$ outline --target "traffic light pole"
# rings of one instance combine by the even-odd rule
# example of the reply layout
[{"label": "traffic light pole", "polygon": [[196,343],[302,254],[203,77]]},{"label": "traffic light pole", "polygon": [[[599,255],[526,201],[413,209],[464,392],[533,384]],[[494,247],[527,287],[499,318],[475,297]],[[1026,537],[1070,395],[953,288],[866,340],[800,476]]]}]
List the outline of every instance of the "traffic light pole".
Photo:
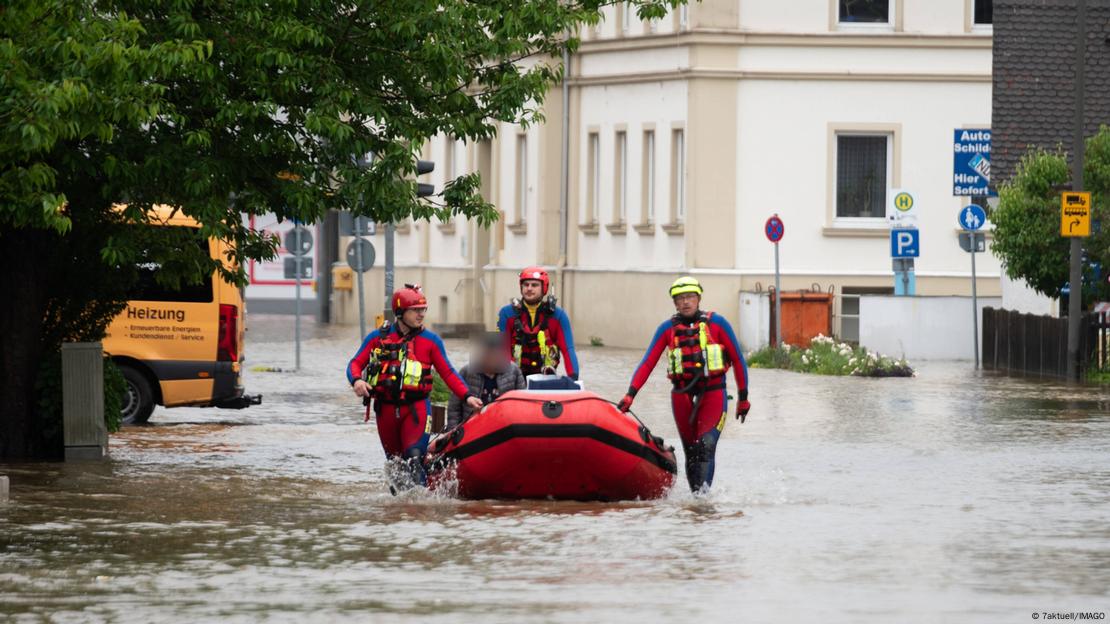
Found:
[{"label": "traffic light pole", "polygon": [[364,272],[362,248],[362,229],[365,217],[359,216],[355,216],[354,221],[355,237],[357,252],[355,256],[357,279],[357,293],[359,312],[360,341],[364,339],[367,334],[366,330],[364,300],[364,287],[363,282]]},{"label": "traffic light pole", "polygon": [[385,241],[385,298],[386,304],[382,314],[388,322],[394,320],[391,302],[391,298],[394,290],[394,241],[395,225],[391,222],[386,224],[384,237]]},{"label": "traffic light pole", "polygon": [[297,223],[294,230],[295,234],[294,239],[296,247],[296,253],[294,257],[295,269],[296,273],[295,278],[295,360],[294,371],[299,372],[301,361],[301,298],[302,250],[303,249],[302,236],[303,229],[301,225]]},{"label": "traffic light pole", "polygon": [[[1077,6],[1074,111],[1072,157],[1072,191],[1082,191],[1085,153],[1084,130],[1085,105],[1086,23],[1086,0],[1078,0]],[[1069,301],[1068,312],[1067,349],[1067,376],[1070,381],[1079,381],[1079,350],[1083,291],[1082,284],[1082,238],[1072,236],[1070,243]]]}]

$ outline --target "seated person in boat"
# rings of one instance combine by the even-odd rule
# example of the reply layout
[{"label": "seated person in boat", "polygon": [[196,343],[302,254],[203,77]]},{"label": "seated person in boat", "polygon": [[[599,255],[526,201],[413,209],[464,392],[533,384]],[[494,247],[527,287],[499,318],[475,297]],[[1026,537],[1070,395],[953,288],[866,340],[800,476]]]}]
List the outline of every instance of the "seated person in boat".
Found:
[{"label": "seated person in boat", "polygon": [[[483,405],[487,405],[506,392],[526,388],[526,381],[519,367],[509,359],[504,349],[503,340],[498,332],[484,334],[473,346],[471,362],[460,369],[459,373],[467,385],[470,394],[479,398]],[[480,409],[469,405],[453,394],[448,401],[446,427],[449,430],[464,422]]]}]

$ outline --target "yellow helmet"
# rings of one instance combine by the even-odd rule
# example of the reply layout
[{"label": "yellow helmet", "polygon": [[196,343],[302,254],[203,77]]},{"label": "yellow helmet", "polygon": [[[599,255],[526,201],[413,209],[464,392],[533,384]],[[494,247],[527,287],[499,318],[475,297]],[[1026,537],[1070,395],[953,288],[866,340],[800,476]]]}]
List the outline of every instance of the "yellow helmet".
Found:
[{"label": "yellow helmet", "polygon": [[672,298],[681,294],[690,293],[697,293],[699,296],[703,294],[703,290],[698,280],[689,276],[684,276],[677,279],[670,287],[669,293]]}]

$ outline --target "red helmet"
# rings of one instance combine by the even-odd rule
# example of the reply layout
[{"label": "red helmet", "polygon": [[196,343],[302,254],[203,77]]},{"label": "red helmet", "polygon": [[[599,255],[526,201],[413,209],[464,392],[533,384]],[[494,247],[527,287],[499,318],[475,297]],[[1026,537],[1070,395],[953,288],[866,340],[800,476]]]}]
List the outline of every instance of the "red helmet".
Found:
[{"label": "red helmet", "polygon": [[395,316],[400,316],[405,310],[416,308],[427,308],[427,301],[419,285],[405,284],[405,287],[394,292],[391,298],[393,312]]},{"label": "red helmet", "polygon": [[520,274],[519,279],[520,283],[526,280],[537,280],[541,282],[543,295],[547,295],[550,285],[550,279],[546,270],[541,267],[534,266],[525,268]]}]

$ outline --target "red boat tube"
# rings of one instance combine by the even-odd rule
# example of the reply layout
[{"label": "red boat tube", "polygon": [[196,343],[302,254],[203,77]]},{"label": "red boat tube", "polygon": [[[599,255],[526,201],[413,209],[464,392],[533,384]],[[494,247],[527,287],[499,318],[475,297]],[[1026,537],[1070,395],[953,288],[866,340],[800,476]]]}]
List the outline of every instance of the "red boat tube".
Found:
[{"label": "red boat tube", "polygon": [[454,478],[459,496],[470,499],[554,499],[615,501],[658,498],[664,496],[672,485],[676,471],[675,452],[632,416],[620,412],[613,404],[588,391],[533,391],[517,390],[504,395],[463,424],[433,441],[428,457],[429,485],[435,488]]}]

